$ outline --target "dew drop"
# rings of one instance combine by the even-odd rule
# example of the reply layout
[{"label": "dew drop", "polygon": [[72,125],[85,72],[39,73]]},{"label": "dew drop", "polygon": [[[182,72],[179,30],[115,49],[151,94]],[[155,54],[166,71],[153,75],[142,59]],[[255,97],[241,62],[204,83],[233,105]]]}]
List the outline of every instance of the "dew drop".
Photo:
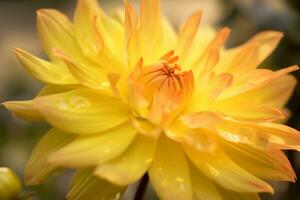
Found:
[{"label": "dew drop", "polygon": [[69,101],[70,105],[75,108],[80,108],[87,107],[91,104],[90,103],[86,98],[79,96],[72,96]]},{"label": "dew drop", "polygon": [[68,110],[69,109],[69,105],[63,100],[58,100],[57,103],[58,108],[62,110]]}]

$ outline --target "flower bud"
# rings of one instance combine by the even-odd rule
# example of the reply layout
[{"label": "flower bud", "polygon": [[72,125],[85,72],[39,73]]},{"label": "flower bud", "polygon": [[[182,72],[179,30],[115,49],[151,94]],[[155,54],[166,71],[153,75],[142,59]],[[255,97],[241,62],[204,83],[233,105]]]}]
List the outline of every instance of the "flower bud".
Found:
[{"label": "flower bud", "polygon": [[0,167],[0,199],[3,200],[12,200],[17,199],[18,196],[21,190],[21,183],[18,177],[11,169],[4,167]]}]

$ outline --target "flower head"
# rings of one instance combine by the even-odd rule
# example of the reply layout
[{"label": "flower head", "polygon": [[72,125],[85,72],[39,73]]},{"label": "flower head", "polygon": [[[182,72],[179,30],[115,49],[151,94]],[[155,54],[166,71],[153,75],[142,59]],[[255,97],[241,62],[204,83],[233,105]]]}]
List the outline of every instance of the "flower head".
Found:
[{"label": "flower head", "polygon": [[15,172],[8,168],[4,167],[0,167],[0,197],[2,200],[6,200],[17,199],[21,191],[21,183],[18,177],[15,173]]},{"label": "flower head", "polygon": [[78,0],[73,22],[56,10],[42,9],[37,12],[37,27],[45,51],[49,57],[50,61],[40,59],[20,49],[15,50],[17,57],[34,77],[46,84],[35,99],[27,101],[7,102],[3,104],[18,116],[33,121],[45,121],[54,126],[42,139],[34,150],[26,168],[25,177],[27,184],[37,184],[62,167],[77,169],[69,194],[67,199],[109,199],[120,196],[128,185],[140,179],[145,173],[149,174],[151,183],[161,199],[225,199],[259,199],[257,192],[274,192],[266,180],[275,180],[295,181],[295,174],[287,158],[281,150],[290,149],[300,150],[300,136],[298,131],[278,122],[285,118],[284,106],[293,91],[296,81],[289,73],[298,69],[295,65],[275,72],[258,67],[273,51],[282,37],[282,33],[274,31],[266,31],[256,35],[243,45],[230,49],[225,49],[224,45],[230,33],[228,27],[216,32],[210,27],[199,27],[202,12],[196,11],[182,26],[177,35],[165,18],[161,16],[159,0],[142,0],[139,16],[129,2],[125,0],[125,12],[116,12],[113,18],[105,14],[101,9],[96,0]]}]

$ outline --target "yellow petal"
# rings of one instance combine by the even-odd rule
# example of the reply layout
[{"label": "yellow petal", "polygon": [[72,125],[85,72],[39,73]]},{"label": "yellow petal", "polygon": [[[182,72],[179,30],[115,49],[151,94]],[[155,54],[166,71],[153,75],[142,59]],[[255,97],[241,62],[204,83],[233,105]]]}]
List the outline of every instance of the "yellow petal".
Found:
[{"label": "yellow petal", "polygon": [[254,69],[258,67],[274,50],[277,46],[283,35],[281,32],[271,31],[264,31],[266,32],[261,32],[256,35],[247,42],[241,46],[229,49],[225,51],[220,63],[216,66],[216,70],[225,72],[238,73],[244,73]]},{"label": "yellow petal", "polygon": [[192,112],[198,111],[202,110],[211,104],[219,99],[226,90],[231,90],[232,83],[234,78],[232,74],[226,73],[214,74],[216,73],[210,73],[212,74],[207,74],[202,77],[199,81],[195,86],[194,92],[190,102],[187,107],[187,111]]},{"label": "yellow petal", "polygon": [[196,35],[199,28],[202,12],[200,11],[198,11],[188,18],[188,19],[182,26],[180,30],[178,43],[176,48],[175,50],[178,55],[179,55],[180,59],[185,59],[185,57],[189,55],[189,53],[188,55],[191,46],[195,38],[194,38]]},{"label": "yellow petal", "polygon": [[114,128],[105,132],[94,134],[77,136],[75,140],[63,148],[52,154],[49,158],[50,162],[59,166],[74,167],[82,167],[94,165],[98,165],[111,160],[115,158],[125,151],[130,144],[136,136],[136,131],[129,122]]},{"label": "yellow petal", "polygon": [[114,185],[108,182],[93,175],[93,170],[92,168],[88,168],[86,169],[82,169],[78,170],[73,178],[70,190],[66,197],[66,199],[71,200],[86,200],[90,199],[97,200],[120,199],[120,198],[122,194],[125,189],[124,187]]},{"label": "yellow petal", "polygon": [[17,56],[20,61],[29,72],[37,79],[45,83],[56,84],[74,84],[78,83],[77,80],[76,80],[65,66],[58,63],[52,63],[38,58],[20,49],[16,48],[15,52]]},{"label": "yellow petal", "polygon": [[250,102],[250,98],[252,104],[267,104],[271,106],[273,106],[277,108],[282,108],[286,103],[292,94],[293,91],[297,82],[297,81],[293,76],[289,75],[284,75],[275,79],[267,84],[262,86],[243,93],[237,96],[232,97],[227,101],[231,101],[237,104],[248,102]]},{"label": "yellow petal", "polygon": [[234,83],[231,88],[231,89],[226,91],[222,94],[221,95],[220,99],[228,99],[231,97],[237,96],[244,93],[254,90],[262,88],[269,84],[272,84],[272,82],[277,80],[277,79],[282,77],[289,73],[293,72],[298,70],[300,68],[296,65],[294,65],[274,72],[274,71],[269,70],[265,69],[256,69],[244,74],[241,74],[234,76]]},{"label": "yellow petal", "polygon": [[191,69],[191,68],[208,47],[208,46],[213,39],[215,35],[216,34],[214,29],[213,28],[208,26],[204,26],[199,30],[197,32],[193,39],[190,47],[188,51],[188,52],[185,53],[189,55],[184,58],[185,59],[181,59],[181,57],[179,57],[179,62],[183,70],[187,70]]},{"label": "yellow petal", "polygon": [[38,92],[37,96],[39,96],[37,97],[51,95],[55,94],[62,93],[69,91],[79,89],[83,87],[80,85],[55,85],[49,84],[45,86]]},{"label": "yellow petal", "polygon": [[74,17],[74,29],[77,40],[84,54],[95,62],[102,66],[104,68],[112,69],[118,72],[121,68],[124,52],[124,31],[122,26],[117,22],[113,19],[105,15],[101,9],[99,5],[97,0],[80,0],[78,2]]},{"label": "yellow petal", "polygon": [[265,32],[261,32],[252,37],[245,45],[253,44],[255,43],[259,44],[259,53],[258,62],[260,63],[264,61],[275,49],[279,43],[283,36],[283,34],[282,32],[274,31],[263,31]]},{"label": "yellow petal", "polygon": [[143,57],[146,65],[153,64],[153,60],[157,60],[162,55],[161,48],[161,43],[164,38],[162,37],[163,33],[161,11],[160,0],[141,0],[140,22],[140,26],[138,31],[139,45],[140,50],[139,57]]},{"label": "yellow petal", "polygon": [[37,13],[37,27],[40,38],[44,49],[49,57],[53,60],[57,60],[53,54],[53,49],[59,49],[67,52],[75,56],[82,56],[82,54],[73,33],[73,27],[71,23],[67,17],[58,11],[51,9],[40,9]]},{"label": "yellow petal", "polygon": [[129,112],[127,106],[117,99],[104,93],[104,92],[100,90],[79,89],[63,93],[53,95],[38,97],[35,100],[35,106],[43,115],[46,120],[55,127],[56,127],[67,132],[85,134],[101,132],[117,126],[129,119]]},{"label": "yellow petal", "polygon": [[138,17],[136,12],[132,6],[128,1],[129,0],[124,0],[125,6],[125,24],[126,52],[127,66],[129,69],[133,69],[136,64],[141,57],[140,55],[138,41],[137,35],[137,31]]},{"label": "yellow petal", "polygon": [[273,189],[270,185],[254,176],[243,169],[236,164],[218,147],[214,152],[210,153],[198,151],[187,146],[184,147],[185,152],[194,165],[207,176],[223,187],[230,190],[238,192],[268,192],[273,193]]},{"label": "yellow petal", "polygon": [[55,151],[63,147],[69,143],[75,138],[74,135],[68,134],[60,131],[56,129],[52,129],[47,133],[46,133],[32,152],[26,167],[25,172],[25,183],[28,185],[34,185],[42,183],[46,179],[53,173],[59,169],[58,167],[53,165],[47,161],[49,155]]},{"label": "yellow petal", "polygon": [[259,63],[260,63],[259,58],[259,52],[260,44],[258,43],[249,43],[251,44],[243,45],[242,47],[232,50],[225,50],[221,60],[216,67],[216,71],[224,72],[228,72],[236,74],[241,73],[246,73],[258,67]]},{"label": "yellow petal", "polygon": [[158,138],[161,132],[162,132],[161,128],[156,126],[156,125],[151,123],[148,121],[144,119],[137,118],[133,118],[132,121],[133,124],[136,129],[137,129],[139,133],[145,136],[154,138]]},{"label": "yellow petal", "polygon": [[234,142],[248,144],[254,147],[262,149],[270,148],[289,149],[293,149],[300,150],[300,135],[299,131],[284,125],[272,123],[253,123],[241,122],[234,120],[227,119],[216,125],[217,131],[224,139]]},{"label": "yellow petal", "polygon": [[247,145],[234,143],[230,142],[224,142],[224,147],[223,145],[224,150],[229,156],[233,161],[249,172],[260,178],[267,180],[273,180],[290,181],[295,182],[295,174],[286,156],[280,151],[275,149],[265,150],[259,150]]},{"label": "yellow petal", "polygon": [[127,185],[131,184],[136,181],[143,176],[143,175],[148,169],[153,159],[156,147],[156,139],[151,138],[138,135],[136,138],[124,153],[119,157],[107,163],[102,164],[98,166],[95,170],[94,174],[102,178],[104,178],[113,183],[119,185]]},{"label": "yellow petal", "polygon": [[93,31],[93,17],[99,17],[99,15],[103,13],[99,7],[98,2],[97,0],[78,0],[75,13],[74,16],[74,31],[76,35],[77,40],[84,54],[88,56],[91,55],[99,54],[99,53],[103,47],[103,39],[102,37],[97,39],[96,36]]},{"label": "yellow petal", "polygon": [[204,112],[197,112],[185,115],[180,116],[180,120],[186,125],[190,128],[202,128],[209,127],[213,124],[218,122],[219,121],[221,117],[218,113],[206,111],[202,111]]},{"label": "yellow petal", "polygon": [[210,108],[215,109],[219,110],[218,111],[235,119],[243,121],[260,122],[269,122],[277,120],[284,119],[285,117],[283,112],[279,109],[269,106],[264,106],[258,105],[260,106],[245,103],[243,104],[237,104],[237,103],[233,101],[234,102],[224,102],[216,104]]},{"label": "yellow petal", "polygon": [[78,59],[72,56],[67,56],[64,52],[57,50],[55,50],[55,56],[63,61],[69,69],[73,76],[80,82],[84,85],[89,87],[96,88],[101,88],[104,82],[107,81],[106,75],[107,71],[103,68],[100,67],[85,59],[84,61]]},{"label": "yellow petal", "polygon": [[211,71],[219,61],[220,57],[220,51],[227,39],[230,33],[230,29],[226,28],[224,28],[219,31],[208,45],[206,49],[199,58],[199,59],[195,61],[192,66],[194,74],[194,75],[198,80],[199,73],[202,71],[206,72],[207,71]]},{"label": "yellow petal", "polygon": [[297,130],[292,128],[285,125],[272,123],[263,123],[265,124],[260,124],[256,127],[262,132],[264,132],[268,134],[270,138],[269,139],[269,140],[275,147],[283,149],[294,149],[299,151],[300,149],[300,132]]},{"label": "yellow petal", "polygon": [[212,180],[210,179],[202,173],[192,164],[189,165],[190,168],[193,191],[196,197],[200,200],[222,200],[221,194],[220,194]]},{"label": "yellow petal", "polygon": [[149,174],[150,180],[154,188],[158,195],[162,199],[179,199],[192,200],[192,193],[190,175],[187,161],[183,152],[180,145],[177,144],[166,138],[161,137],[159,141],[155,157],[153,162],[149,170]]},{"label": "yellow petal", "polygon": [[222,193],[222,200],[260,200],[260,198],[258,194],[254,193],[239,193],[224,189],[225,188],[219,187],[218,188],[218,189],[220,193],[221,195]]},{"label": "yellow petal", "polygon": [[165,134],[171,139],[180,143],[189,145],[199,150],[206,151],[214,151],[216,143],[213,132],[212,132],[208,130],[214,127],[209,127],[212,125],[210,125],[206,127],[204,123],[202,127],[195,128],[197,129],[192,129],[184,124],[182,121],[178,120],[174,122],[165,130]]},{"label": "yellow petal", "polygon": [[34,121],[43,121],[44,119],[44,118],[41,114],[34,106],[34,100],[31,100],[27,101],[10,101],[2,103],[8,110],[12,112],[17,116],[25,120]]}]

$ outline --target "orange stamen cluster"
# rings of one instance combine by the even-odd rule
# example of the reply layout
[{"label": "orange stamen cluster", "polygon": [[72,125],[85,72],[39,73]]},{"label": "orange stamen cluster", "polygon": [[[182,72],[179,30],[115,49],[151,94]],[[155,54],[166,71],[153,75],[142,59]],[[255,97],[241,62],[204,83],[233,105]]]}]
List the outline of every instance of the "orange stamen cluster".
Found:
[{"label": "orange stamen cluster", "polygon": [[178,61],[179,57],[174,55],[174,51],[173,50],[161,57],[161,63],[153,67],[149,68],[144,68],[143,71],[143,76],[141,77],[145,82],[145,86],[148,87],[149,85],[153,85],[157,86],[158,90],[159,90],[163,87],[167,86],[168,88],[172,88],[176,91],[179,91],[183,89],[183,74],[178,72],[182,71],[181,70],[180,64],[176,63]]}]

